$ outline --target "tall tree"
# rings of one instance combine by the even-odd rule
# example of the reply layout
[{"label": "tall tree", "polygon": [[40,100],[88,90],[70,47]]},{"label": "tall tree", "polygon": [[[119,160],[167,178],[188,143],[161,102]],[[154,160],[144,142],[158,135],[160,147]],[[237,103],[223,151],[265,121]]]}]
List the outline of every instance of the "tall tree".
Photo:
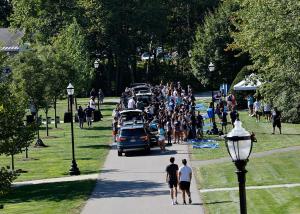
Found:
[{"label": "tall tree", "polygon": [[[27,98],[27,100],[32,99],[33,104],[34,104],[37,111],[37,120],[38,120],[37,124],[39,125],[39,117],[38,113],[40,109],[44,109],[47,104],[46,93],[50,87],[47,79],[48,75],[45,71],[43,62],[37,55],[35,50],[31,50],[33,51],[28,51],[20,53],[12,58],[10,64],[13,71],[13,83],[20,96]],[[43,146],[44,145],[40,138],[39,132],[39,128],[37,126],[37,145]]]},{"label": "tall tree", "polygon": [[8,0],[0,0],[0,27],[9,27],[9,21],[8,19],[12,11],[12,9],[11,2]]},{"label": "tall tree", "polygon": [[21,97],[17,96],[17,93],[15,93],[14,88],[10,87],[11,77],[7,75],[0,83],[0,90],[2,91],[0,95],[0,104],[1,108],[0,115],[0,134],[1,132],[0,141],[0,154],[11,155],[11,168],[14,172],[14,155],[21,153],[23,149],[29,146],[32,141],[34,136],[33,131],[33,126],[25,126],[23,121],[26,111],[26,101]]},{"label": "tall tree", "polygon": [[279,0],[270,0],[267,5],[264,1],[238,0],[242,8],[237,12],[235,22],[238,31],[233,34],[234,38],[234,42],[232,46],[250,54],[254,64],[253,66],[259,73],[262,79],[263,83],[259,91],[265,99],[283,111],[283,116],[285,120],[293,122],[300,122],[300,93],[298,89],[300,88],[300,74],[299,70],[300,64],[300,18],[300,3],[292,0],[283,1]]},{"label": "tall tree", "polygon": [[75,0],[42,0],[44,1],[36,0],[12,0],[13,12],[11,16],[11,23],[13,27],[17,28],[21,28],[25,30],[25,36],[26,40],[31,42],[37,40],[41,42],[46,43],[61,30],[61,28],[67,24],[72,22],[74,14],[78,13],[76,2]]},{"label": "tall tree", "polygon": [[[233,51],[228,48],[228,44],[232,43],[233,39],[230,32],[235,31],[234,26],[230,22],[232,15],[238,8],[238,4],[230,0],[227,0],[218,7],[213,13],[211,12],[206,15],[204,24],[200,25],[196,33],[196,36],[192,53],[191,64],[194,75],[200,80],[203,85],[211,84],[213,88],[218,88],[219,84],[223,82],[231,83],[239,70],[246,64],[248,63],[248,57],[241,54],[236,57],[239,52],[238,50]],[[214,63],[216,67],[215,71],[211,73],[208,68],[210,62]]]}]

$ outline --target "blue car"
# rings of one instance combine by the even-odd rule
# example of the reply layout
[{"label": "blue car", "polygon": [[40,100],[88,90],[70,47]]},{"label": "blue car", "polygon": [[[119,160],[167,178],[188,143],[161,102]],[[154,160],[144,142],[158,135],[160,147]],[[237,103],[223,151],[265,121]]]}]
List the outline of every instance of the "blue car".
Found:
[{"label": "blue car", "polygon": [[119,133],[119,137],[118,135],[117,142],[118,156],[122,156],[122,154],[127,152],[129,151],[142,150],[147,152],[148,154],[150,151],[150,141],[149,136],[147,133],[143,124],[129,124],[131,125],[126,125],[121,127]]}]

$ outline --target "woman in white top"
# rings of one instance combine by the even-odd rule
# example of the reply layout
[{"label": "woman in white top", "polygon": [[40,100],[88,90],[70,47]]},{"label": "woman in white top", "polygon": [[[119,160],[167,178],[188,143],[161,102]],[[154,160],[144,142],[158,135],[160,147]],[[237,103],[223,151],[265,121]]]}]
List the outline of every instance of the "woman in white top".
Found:
[{"label": "woman in white top", "polygon": [[94,111],[96,108],[95,98],[93,97],[92,96],[89,102],[90,109],[91,107]]}]

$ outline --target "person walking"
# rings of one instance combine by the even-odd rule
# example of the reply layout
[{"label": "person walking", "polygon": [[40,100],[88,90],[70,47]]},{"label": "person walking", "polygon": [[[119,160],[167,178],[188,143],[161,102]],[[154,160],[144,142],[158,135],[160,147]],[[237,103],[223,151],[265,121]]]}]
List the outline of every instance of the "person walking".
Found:
[{"label": "person walking", "polygon": [[184,205],[186,205],[185,194],[187,194],[189,199],[189,204],[193,203],[192,202],[190,190],[190,184],[192,177],[192,169],[188,166],[187,165],[187,161],[188,160],[184,159],[182,161],[183,166],[180,167],[178,172],[178,176],[179,186],[182,192],[183,202]]},{"label": "person walking", "polygon": [[278,128],[281,135],[281,112],[276,108],[278,107],[275,107],[273,112],[272,113],[272,120],[273,130],[272,134],[275,134],[275,129],[277,125]]},{"label": "person walking", "polygon": [[162,152],[165,152],[165,135],[166,133],[163,125],[162,124],[158,124],[158,145],[159,145]]},{"label": "person walking", "polygon": [[83,127],[84,121],[85,113],[82,107],[83,106],[79,106],[78,111],[77,110],[79,125],[80,129],[84,128]]},{"label": "person walking", "polygon": [[262,114],[261,109],[261,103],[257,98],[253,105],[254,113],[256,118],[256,122],[260,122],[260,118]]},{"label": "person walking", "polygon": [[166,182],[168,183],[170,190],[170,194],[172,201],[172,205],[174,205],[178,204],[177,199],[177,194],[178,176],[178,165],[176,164],[174,164],[175,158],[173,157],[170,158],[170,163],[166,168]]},{"label": "person walking", "polygon": [[92,126],[92,116],[93,110],[88,104],[86,109],[85,107],[84,113],[85,111],[86,116],[86,120],[89,128],[90,127]]}]

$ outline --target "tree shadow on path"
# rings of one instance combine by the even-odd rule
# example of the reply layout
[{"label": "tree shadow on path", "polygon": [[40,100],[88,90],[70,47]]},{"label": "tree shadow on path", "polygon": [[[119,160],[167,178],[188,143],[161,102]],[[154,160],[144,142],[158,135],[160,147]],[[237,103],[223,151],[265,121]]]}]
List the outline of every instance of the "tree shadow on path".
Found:
[{"label": "tree shadow on path", "polygon": [[92,195],[92,198],[101,198],[122,197],[137,197],[150,196],[165,195],[169,194],[169,190],[161,190],[156,188],[160,188],[164,185],[163,184],[155,182],[145,181],[146,180],[128,181],[121,181],[103,180],[99,180],[96,187]]}]

